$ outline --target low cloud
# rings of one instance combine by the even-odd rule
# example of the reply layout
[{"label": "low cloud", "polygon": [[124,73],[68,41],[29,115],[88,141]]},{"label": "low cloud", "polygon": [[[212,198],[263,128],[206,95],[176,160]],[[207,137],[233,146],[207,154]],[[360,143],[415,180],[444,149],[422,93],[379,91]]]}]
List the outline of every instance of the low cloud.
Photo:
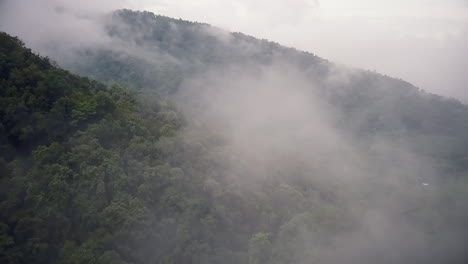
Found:
[{"label": "low cloud", "polygon": [[[184,81],[174,100],[188,120],[181,137],[190,137],[194,134],[206,134],[221,141],[216,162],[224,165],[222,172],[233,185],[255,191],[259,182],[278,181],[280,187],[300,198],[303,193],[291,186],[301,187],[303,182],[316,188],[317,198],[300,213],[292,217],[282,226],[285,231],[289,222],[305,224],[312,222],[310,217],[322,214],[320,204],[332,205],[335,220],[344,217],[354,226],[345,232],[333,237],[332,245],[320,254],[332,263],[340,263],[352,259],[357,262],[377,262],[385,255],[387,263],[407,262],[421,260],[436,262],[450,256],[457,258],[458,238],[449,226],[439,227],[436,235],[428,236],[426,231],[432,227],[416,225],[421,221],[412,219],[414,211],[424,216],[438,209],[431,199],[437,194],[437,185],[432,183],[439,172],[432,159],[412,150],[411,138],[402,138],[400,142],[385,133],[372,137],[360,137],[340,125],[345,116],[322,94],[323,88],[294,65],[280,59],[260,65],[241,63],[197,73]],[[465,29],[456,22],[454,26],[442,26],[439,43],[433,31],[418,31],[427,23],[417,24],[414,29],[402,32],[402,24],[389,26],[388,21],[376,19],[336,18],[314,16],[318,6],[323,9],[325,4],[298,0],[291,2],[261,2],[233,1],[225,2],[232,11],[212,1],[153,2],[152,6],[157,10],[157,5],[171,16],[179,7],[182,14],[193,14],[187,18],[201,20],[206,15],[212,23],[224,26],[233,25],[250,33],[256,33],[292,45],[297,41],[301,47],[314,51],[320,55],[321,50],[347,57],[352,64],[373,69],[373,63],[381,61],[380,67],[388,67],[389,73],[408,74],[410,81],[417,73],[424,76],[438,68],[443,77],[425,76],[433,83],[439,82],[449,84],[448,74],[453,73],[460,85],[464,85],[464,77],[452,70],[467,64],[459,56],[465,49],[460,39]],[[68,4],[63,1],[5,1],[1,3],[0,29],[19,36],[38,51],[66,58],[70,49],[94,48],[111,46],[128,52],[151,63],[160,59],[157,47],[138,46],[138,39],[124,43],[107,35],[100,14],[122,6],[134,7],[145,6],[143,2],[100,2],[96,10],[93,1]],[[304,263],[321,241],[306,231],[294,246],[302,250],[297,252]],[[337,67],[325,81],[336,85],[347,83],[352,72],[345,72]],[[204,32],[216,38],[220,37],[225,45],[230,45],[231,38],[215,30]],[[439,247],[446,240],[457,245],[448,251]],[[389,110],[387,120],[400,120]],[[353,116],[357,123],[366,116]],[[400,130],[397,123],[391,124],[394,130]],[[254,22],[256,15],[260,16],[260,24]],[[461,90],[455,85],[452,95]],[[453,29],[453,33],[448,34],[447,28]],[[442,64],[449,70],[441,71]]]},{"label": "low cloud", "polygon": [[360,0],[351,2],[342,0],[247,1],[243,0],[229,0],[217,1],[205,0],[189,1],[185,0],[171,1],[163,0],[151,1],[145,0],[89,1],[72,2],[63,0],[34,1],[26,0],[21,1],[5,0],[0,3],[0,29],[19,36],[32,47],[43,53],[61,48],[54,40],[63,41],[70,46],[83,46],[94,44],[108,45],[100,29],[91,21],[97,14],[123,8],[152,11],[158,14],[210,23],[232,31],[239,31],[262,38],[267,38],[283,44],[312,52],[327,59],[350,66],[373,70],[398,78],[404,79],[427,91],[467,101],[466,88],[467,76],[462,70],[467,68],[468,24],[468,7],[465,0],[437,1],[439,0],[383,1]]},{"label": "low cloud", "polygon": [[[310,195],[308,190],[301,190],[299,186],[314,186],[319,194],[315,206],[305,209],[303,214],[291,215],[290,225],[297,225],[303,229],[289,245],[296,250],[297,263],[305,263],[318,257],[324,263],[370,263],[374,262],[389,263],[416,261],[426,261],[436,263],[449,258],[458,259],[461,250],[459,241],[450,226],[438,226],[439,233],[430,235],[427,231],[428,227],[413,219],[413,215],[424,215],[428,209],[435,210],[441,209],[430,201],[439,192],[435,180],[439,172],[431,158],[414,152],[411,148],[411,138],[397,140],[384,134],[363,138],[338,125],[343,116],[320,92],[323,87],[310,81],[303,71],[284,61],[279,60],[264,66],[243,65],[213,70],[196,76],[186,81],[176,100],[189,123],[184,136],[204,133],[223,142],[217,156],[217,163],[224,164],[223,177],[227,177],[233,186],[241,186],[254,192],[270,181],[282,183],[283,188],[289,188],[298,195]],[[353,227],[345,232],[323,237],[300,222],[320,212],[322,206],[333,208],[333,202],[322,197],[326,193],[335,197],[328,199],[338,201],[340,207],[336,213],[340,220],[347,223]],[[329,77],[334,82],[346,82],[346,76],[340,73]],[[450,247],[441,246],[439,239],[450,240]],[[289,241],[279,233],[279,241]]]}]

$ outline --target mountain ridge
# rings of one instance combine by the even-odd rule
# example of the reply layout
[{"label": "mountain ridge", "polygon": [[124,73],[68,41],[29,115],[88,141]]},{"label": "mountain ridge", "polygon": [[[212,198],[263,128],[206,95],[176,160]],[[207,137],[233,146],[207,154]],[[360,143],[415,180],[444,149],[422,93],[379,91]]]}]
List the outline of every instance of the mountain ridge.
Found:
[{"label": "mountain ridge", "polygon": [[207,31],[197,23],[189,24],[150,13],[122,10],[106,20],[108,45],[86,46],[82,49],[68,51],[74,60],[55,59],[69,71],[64,70],[28,50],[20,40],[0,32],[0,103],[0,150],[0,172],[0,263],[94,263],[98,264],[243,263],[255,264],[318,263],[467,263],[466,205],[468,180],[468,108],[459,102],[426,93],[406,82],[360,70],[350,70],[316,57],[248,36]]}]

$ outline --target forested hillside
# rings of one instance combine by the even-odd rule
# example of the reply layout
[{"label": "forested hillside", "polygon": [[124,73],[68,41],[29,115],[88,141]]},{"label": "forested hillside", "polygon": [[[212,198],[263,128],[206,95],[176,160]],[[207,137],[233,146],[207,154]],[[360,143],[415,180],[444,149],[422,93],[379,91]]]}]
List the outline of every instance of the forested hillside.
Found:
[{"label": "forested hillside", "polygon": [[[468,107],[455,100],[428,93],[404,81],[373,72],[348,68],[333,63],[309,53],[285,47],[273,42],[258,39],[239,33],[230,33],[206,24],[196,23],[159,16],[149,12],[140,12],[128,10],[120,10],[107,17],[104,27],[114,46],[99,46],[78,51],[77,62],[63,65],[77,72],[102,81],[116,81],[137,89],[151,89],[163,96],[171,96],[188,87],[192,78],[203,78],[211,72],[218,70],[220,75],[237,68],[243,69],[233,73],[241,76],[243,72],[259,72],[261,67],[268,67],[273,64],[281,64],[300,70],[310,83],[311,90],[315,89],[325,101],[331,102],[341,114],[340,118],[344,128],[364,137],[375,132],[406,134],[418,135],[418,147],[432,143],[440,144],[443,149],[437,147],[435,151],[449,155],[456,155],[458,160],[465,159],[461,156],[468,146]],[[237,76],[227,76],[225,81],[228,82]],[[444,149],[449,145],[451,149]]]},{"label": "forested hillside", "polygon": [[21,41],[2,32],[0,39],[0,263],[126,263],[130,264],[209,263],[282,263],[466,263],[468,243],[466,203],[468,196],[468,107],[457,101],[426,93],[406,82],[378,74],[339,66],[311,54],[237,33],[228,33],[204,24],[181,21],[144,12],[120,10],[106,18],[105,30],[113,44],[78,50],[74,62],[62,63],[59,57],[53,59],[71,71],[88,77],[74,75],[28,49]]},{"label": "forested hillside", "polygon": [[[121,263],[125,260],[130,263],[145,263],[144,242],[155,234],[145,227],[158,228],[156,223],[163,220],[156,217],[155,208],[161,206],[162,213],[164,205],[159,205],[159,196],[166,195],[169,200],[171,195],[184,194],[183,182],[175,183],[185,177],[179,168],[171,166],[157,146],[159,138],[173,135],[180,123],[176,113],[162,101],[155,98],[139,112],[134,96],[117,85],[109,87],[97,82],[71,74],[50,64],[49,60],[34,54],[17,39],[1,32],[0,47],[1,69],[1,102],[0,115],[2,136],[0,202],[0,259],[2,263]],[[165,224],[171,225],[169,213]],[[153,255],[154,250],[145,251]]]}]

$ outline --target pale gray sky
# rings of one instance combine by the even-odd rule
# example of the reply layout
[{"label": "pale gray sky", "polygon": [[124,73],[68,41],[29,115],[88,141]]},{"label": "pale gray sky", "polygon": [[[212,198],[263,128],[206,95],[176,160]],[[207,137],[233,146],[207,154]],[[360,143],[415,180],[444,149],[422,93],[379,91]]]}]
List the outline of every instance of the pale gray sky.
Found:
[{"label": "pale gray sky", "polygon": [[[18,9],[9,12],[9,19],[17,19],[15,27],[25,32],[32,27],[28,24],[32,19],[22,18],[58,5],[82,15],[87,15],[91,12],[109,11],[118,8],[145,10],[172,17],[205,22],[232,31],[238,31],[261,38],[265,38],[285,45],[312,52],[317,55],[338,63],[371,70],[406,80],[428,91],[458,98],[468,103],[468,0],[275,0],[99,0],[83,0],[79,1],[61,0],[34,1],[28,0],[6,0],[5,3],[15,3],[16,7],[23,6],[24,12]],[[50,21],[45,25],[57,27],[57,21]],[[37,34],[48,28],[36,28]],[[0,10],[5,19],[5,10]]]},{"label": "pale gray sky", "polygon": [[312,52],[327,59],[350,66],[373,70],[409,81],[426,90],[468,101],[468,1],[464,0],[284,0],[161,0],[154,1],[135,0],[127,0],[126,6],[137,9],[146,9],[169,16],[205,22],[233,31],[238,31],[279,42],[285,45]]}]

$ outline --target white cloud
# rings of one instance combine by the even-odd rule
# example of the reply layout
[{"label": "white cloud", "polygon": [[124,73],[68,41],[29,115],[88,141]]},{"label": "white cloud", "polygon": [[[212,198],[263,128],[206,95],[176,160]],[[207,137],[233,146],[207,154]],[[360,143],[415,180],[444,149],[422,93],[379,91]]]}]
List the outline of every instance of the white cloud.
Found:
[{"label": "white cloud", "polygon": [[[422,88],[431,92],[455,97],[468,102],[467,86],[468,76],[463,70],[467,68],[468,48],[468,0],[354,0],[214,0],[107,0],[95,1],[89,0],[79,1],[57,0],[40,1],[24,0],[4,0],[0,12],[0,30],[14,29],[13,34],[17,34],[27,42],[32,44],[43,41],[41,37],[45,32],[60,39],[75,34],[80,35],[79,41],[69,45],[83,45],[98,38],[99,32],[86,26],[86,20],[82,17],[123,7],[132,9],[147,10],[163,15],[208,23],[233,31],[239,31],[262,38],[266,38],[286,45],[309,51],[330,60],[352,66],[373,70],[409,81]],[[65,24],[60,23],[66,17],[71,19]]]},{"label": "white cloud", "polygon": [[187,0],[169,1],[165,0],[155,1],[132,0],[130,7],[138,9],[147,9],[170,16],[206,22],[234,31],[241,31],[262,38],[267,38],[286,45],[309,51],[336,62],[352,66],[373,70],[409,81],[428,91],[468,101],[468,96],[465,90],[468,77],[461,69],[466,69],[468,54],[468,6],[466,0],[358,0],[354,1],[340,0],[326,0],[316,1],[296,0],[292,1],[280,0],[273,1],[221,0],[216,1],[208,0],[191,1]]}]

